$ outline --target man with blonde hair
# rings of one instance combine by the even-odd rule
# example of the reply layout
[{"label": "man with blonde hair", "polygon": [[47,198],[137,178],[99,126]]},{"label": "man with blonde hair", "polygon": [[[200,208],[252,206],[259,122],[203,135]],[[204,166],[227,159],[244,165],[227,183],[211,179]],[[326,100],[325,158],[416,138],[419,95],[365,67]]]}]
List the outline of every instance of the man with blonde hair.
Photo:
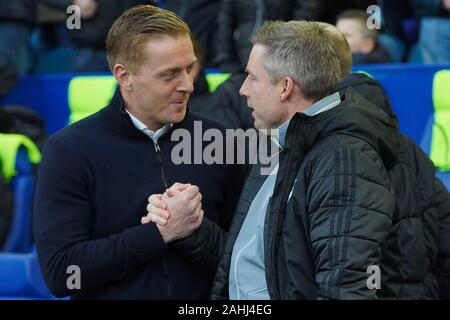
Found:
[{"label": "man with blonde hair", "polygon": [[[208,296],[213,274],[213,269],[195,267],[176,254],[173,244],[178,238],[184,237],[203,221],[210,221],[209,226],[227,228],[241,189],[242,174],[234,166],[217,164],[175,164],[170,157],[176,143],[171,138],[171,133],[178,129],[193,133],[196,118],[187,111],[188,99],[193,90],[192,71],[196,62],[188,26],[174,13],[149,5],[134,7],[124,12],[114,23],[109,32],[106,42],[109,65],[119,87],[110,105],[93,115],[74,124],[52,136],[45,145],[34,205],[34,235],[42,272],[51,292],[59,297],[69,295],[76,299],[200,299]],[[191,183],[168,202],[167,208],[173,216],[180,215],[179,223],[162,226],[151,224],[141,224],[141,217],[145,214],[148,197],[152,194],[159,194],[178,182]],[[203,120],[203,129],[213,128],[215,124]]]}]

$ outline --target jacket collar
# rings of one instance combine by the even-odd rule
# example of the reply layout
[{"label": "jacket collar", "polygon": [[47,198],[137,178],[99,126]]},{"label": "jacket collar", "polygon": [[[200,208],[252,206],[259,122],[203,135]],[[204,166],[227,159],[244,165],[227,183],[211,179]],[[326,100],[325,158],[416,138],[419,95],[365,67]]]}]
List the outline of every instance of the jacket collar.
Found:
[{"label": "jacket collar", "polygon": [[373,108],[370,103],[353,89],[349,88],[341,92],[341,103],[333,108],[313,116],[309,116],[303,113],[296,113],[292,119],[288,128],[286,138],[286,144],[294,144],[294,133],[303,135],[303,148],[302,153],[307,153],[316,142],[332,134],[344,134],[353,136],[362,139],[372,146],[379,154],[387,168],[391,168],[396,158],[396,134],[397,130],[395,125],[387,114],[378,108]]},{"label": "jacket collar", "polygon": [[[143,131],[136,127],[127,111],[126,111],[122,96],[119,88],[117,88],[112,99],[110,103],[104,110],[107,121],[107,125],[114,131],[120,134],[131,138],[148,139],[148,137]],[[185,123],[187,120],[189,111],[187,111],[184,119],[179,123],[174,124],[170,126],[161,138],[171,137],[170,136],[173,130],[184,127]]]}]

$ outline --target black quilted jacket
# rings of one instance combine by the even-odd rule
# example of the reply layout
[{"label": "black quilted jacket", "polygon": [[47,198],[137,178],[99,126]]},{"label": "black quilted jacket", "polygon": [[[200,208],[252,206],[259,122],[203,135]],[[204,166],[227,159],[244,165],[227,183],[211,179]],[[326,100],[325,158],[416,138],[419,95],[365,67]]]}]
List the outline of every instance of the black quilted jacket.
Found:
[{"label": "black quilted jacket", "polygon": [[[280,165],[273,195],[269,203],[264,229],[264,248],[267,284],[271,299],[357,299],[378,298],[378,290],[368,289],[367,282],[369,275],[366,270],[372,265],[381,265],[383,255],[382,246],[392,225],[392,218],[395,208],[395,200],[391,190],[388,174],[385,167],[390,168],[395,162],[394,126],[388,116],[378,109],[368,106],[369,102],[352,90],[347,90],[343,96],[343,102],[337,107],[312,117],[297,113],[291,121],[287,132],[285,145],[280,157]],[[228,299],[228,279],[232,249],[249,207],[265,178],[259,174],[259,168],[255,166],[246,182],[227,239],[215,225],[205,220],[200,229],[189,238],[175,244],[182,253],[198,265],[214,265],[221,256],[212,290],[212,299]]]},{"label": "black quilted jacket", "polygon": [[[389,172],[390,177],[398,203],[398,209],[394,215],[390,234],[384,245],[385,251],[390,253],[384,256],[384,264],[386,268],[381,269],[383,286],[380,294],[386,298],[409,299],[423,299],[450,298],[450,195],[439,179],[435,178],[435,169],[433,163],[415,142],[403,135],[397,130],[396,152],[397,156],[397,162]],[[398,126],[397,119],[393,111],[387,94],[378,82],[362,74],[349,74],[340,81],[340,89],[344,90],[349,87],[353,88],[386,112]]]}]

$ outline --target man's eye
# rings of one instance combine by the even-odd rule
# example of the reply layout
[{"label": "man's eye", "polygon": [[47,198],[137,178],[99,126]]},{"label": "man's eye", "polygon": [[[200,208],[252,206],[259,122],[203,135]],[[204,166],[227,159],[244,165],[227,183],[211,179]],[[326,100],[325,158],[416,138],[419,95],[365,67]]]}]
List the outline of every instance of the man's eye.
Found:
[{"label": "man's eye", "polygon": [[170,80],[174,78],[175,77],[175,73],[172,73],[168,74],[164,75],[163,79],[164,78],[166,80]]}]

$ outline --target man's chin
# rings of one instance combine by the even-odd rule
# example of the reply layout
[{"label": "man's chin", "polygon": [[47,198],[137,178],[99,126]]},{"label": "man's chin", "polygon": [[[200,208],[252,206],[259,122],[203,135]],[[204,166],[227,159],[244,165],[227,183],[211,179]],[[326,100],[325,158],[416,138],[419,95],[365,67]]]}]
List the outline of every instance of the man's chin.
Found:
[{"label": "man's chin", "polygon": [[186,116],[187,112],[187,110],[185,107],[184,109],[179,111],[179,112],[174,113],[171,118],[172,118],[172,123],[178,123],[183,121]]}]

